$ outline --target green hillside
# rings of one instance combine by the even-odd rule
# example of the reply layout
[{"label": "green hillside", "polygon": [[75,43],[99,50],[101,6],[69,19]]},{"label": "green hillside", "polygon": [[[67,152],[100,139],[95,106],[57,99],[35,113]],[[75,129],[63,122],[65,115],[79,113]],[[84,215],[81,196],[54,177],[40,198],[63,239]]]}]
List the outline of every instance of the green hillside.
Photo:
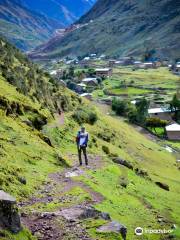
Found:
[{"label": "green hillside", "polygon": [[179,15],[180,7],[178,0],[157,0],[159,1],[151,0],[119,1],[99,0],[89,12],[78,21],[78,24],[85,24],[84,26],[68,34],[62,39],[54,38],[48,43],[35,50],[32,55],[33,58],[52,58],[66,56],[82,56],[91,53],[105,54],[112,57],[125,56],[141,56],[146,51],[151,51],[155,52],[155,56],[175,59],[179,57],[179,31],[180,19]]},{"label": "green hillside", "polygon": [[[89,102],[81,99],[69,90],[60,86],[37,66],[33,64],[17,50],[1,38],[0,73],[0,134],[0,188],[15,196],[20,204],[20,210],[24,226],[32,228],[34,223],[34,218],[37,213],[54,212],[71,207],[94,205],[96,209],[110,214],[111,218],[125,225],[128,229],[127,240],[145,239],[150,240],[168,240],[170,235],[148,234],[138,237],[134,233],[134,229],[139,226],[151,229],[170,229],[174,223],[177,228],[170,234],[172,239],[178,239],[180,220],[179,204],[180,192],[179,186],[180,180],[180,174],[175,157],[158,144],[149,140],[138,132],[131,126],[123,121],[103,114]],[[89,239],[108,240],[115,240],[122,239],[118,233],[99,233],[96,228],[107,222],[106,220],[89,218],[72,224],[57,216],[54,220],[41,218],[35,222],[40,226],[45,220],[55,230],[51,230],[52,239],[57,239],[53,234],[65,230],[59,239],[65,240],[70,239],[84,239],[87,234]],[[75,137],[80,124],[84,124],[90,135],[90,139],[88,151],[89,155],[89,168],[82,167],[82,175],[69,180],[65,179],[64,173],[72,172],[77,163],[77,151],[75,141]],[[39,235],[32,236],[25,227],[19,234],[15,235],[1,229],[1,240],[26,240],[40,239]],[[118,157],[127,161],[129,168],[113,162]],[[160,182],[169,185],[169,192],[159,187],[155,182]],[[59,108],[65,113],[60,116],[56,113]],[[21,183],[22,178],[26,178],[26,184]],[[44,199],[49,199],[45,203]]]}]

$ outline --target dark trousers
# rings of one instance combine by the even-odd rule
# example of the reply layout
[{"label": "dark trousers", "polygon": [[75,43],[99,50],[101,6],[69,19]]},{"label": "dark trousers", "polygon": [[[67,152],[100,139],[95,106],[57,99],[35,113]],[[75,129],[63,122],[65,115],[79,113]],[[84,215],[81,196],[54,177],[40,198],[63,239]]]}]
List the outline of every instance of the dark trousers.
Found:
[{"label": "dark trousers", "polygon": [[85,164],[88,165],[88,161],[86,147],[84,146],[78,146],[78,150],[79,160],[80,165],[82,165],[82,151],[85,159]]}]

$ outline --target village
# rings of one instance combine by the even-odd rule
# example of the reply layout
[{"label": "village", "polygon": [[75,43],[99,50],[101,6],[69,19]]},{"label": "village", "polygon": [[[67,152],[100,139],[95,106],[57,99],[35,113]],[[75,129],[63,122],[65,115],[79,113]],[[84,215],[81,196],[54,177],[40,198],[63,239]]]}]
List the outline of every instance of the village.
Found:
[{"label": "village", "polygon": [[[170,103],[175,95],[179,96],[180,82],[180,62],[173,63],[167,59],[161,60],[141,61],[131,57],[125,57],[117,59],[108,59],[104,54],[97,56],[94,52],[83,58],[67,59],[61,59],[53,60],[49,68],[49,71],[51,75],[57,78],[62,85],[66,86],[80,95],[80,96],[101,104],[105,104],[111,108],[113,100],[115,98],[121,101],[130,101],[130,104],[136,106],[136,104],[145,98],[149,103],[147,111],[147,117],[155,121],[151,126],[146,128],[151,132],[159,137],[174,141],[180,141],[180,132],[179,111],[176,107],[170,108]],[[160,119],[161,121],[165,121],[163,127],[161,122],[157,123],[156,119]],[[175,119],[175,115],[179,115]]]}]

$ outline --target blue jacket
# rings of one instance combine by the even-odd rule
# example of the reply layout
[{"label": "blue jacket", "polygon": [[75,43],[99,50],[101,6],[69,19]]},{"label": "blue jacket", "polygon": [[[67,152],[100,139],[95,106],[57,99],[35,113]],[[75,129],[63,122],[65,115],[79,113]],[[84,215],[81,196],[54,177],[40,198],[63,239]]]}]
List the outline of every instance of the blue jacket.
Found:
[{"label": "blue jacket", "polygon": [[87,147],[88,142],[89,138],[89,136],[88,132],[84,132],[84,133],[80,131],[78,131],[76,141],[78,145],[79,146],[83,146]]}]

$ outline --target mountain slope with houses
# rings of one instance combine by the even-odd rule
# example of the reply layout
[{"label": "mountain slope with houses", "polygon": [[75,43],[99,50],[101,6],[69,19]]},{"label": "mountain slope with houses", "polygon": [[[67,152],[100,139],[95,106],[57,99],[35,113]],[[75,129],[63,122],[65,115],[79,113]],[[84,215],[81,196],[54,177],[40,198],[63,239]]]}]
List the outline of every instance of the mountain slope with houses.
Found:
[{"label": "mountain slope with houses", "polygon": [[111,56],[116,56],[129,55],[138,56],[144,54],[145,51],[153,51],[156,56],[174,58],[178,58],[180,54],[180,45],[179,41],[180,35],[180,2],[177,0],[149,0],[120,1],[110,0],[99,0],[89,12],[80,19],[77,23],[83,26],[70,32],[63,37],[51,39],[51,44],[47,43],[37,49],[33,56],[53,58],[69,55],[74,56],[83,56],[90,53],[94,53],[105,54]]}]

